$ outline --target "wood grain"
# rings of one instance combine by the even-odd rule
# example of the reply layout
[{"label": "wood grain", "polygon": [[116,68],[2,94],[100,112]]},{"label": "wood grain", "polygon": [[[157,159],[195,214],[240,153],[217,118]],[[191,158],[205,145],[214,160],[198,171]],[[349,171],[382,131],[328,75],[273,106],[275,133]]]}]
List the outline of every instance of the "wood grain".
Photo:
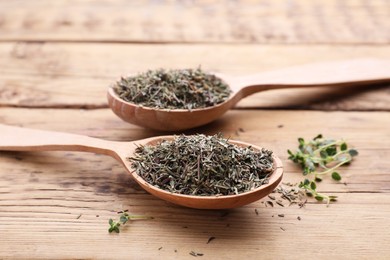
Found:
[{"label": "wood grain", "polygon": [[0,5],[0,41],[61,41],[132,42],[207,43],[220,42],[231,43],[311,43],[352,44],[358,43],[373,44],[386,44],[390,42],[390,20],[390,3],[385,0],[364,1],[358,0],[341,1],[309,0],[265,0],[257,1],[243,0],[226,2],[213,0],[199,1],[131,1],[119,0],[87,1],[75,0],[70,2],[65,0],[55,1],[13,1],[1,0]]},{"label": "wood grain", "polygon": [[[227,45],[183,45],[179,44],[163,45],[134,44],[130,45],[116,44],[44,43],[1,43],[0,49],[0,106],[39,107],[67,107],[102,108],[107,107],[106,92],[108,86],[123,76],[156,68],[181,68],[202,66],[206,70],[233,75],[247,75],[291,66],[324,61],[353,59],[366,57],[386,59],[390,59],[390,46],[356,46],[352,47],[334,46],[285,46]],[[255,94],[241,101],[236,107],[243,108],[280,108],[342,110],[390,110],[388,85],[347,88],[321,88],[311,89],[277,90]]]},{"label": "wood grain", "polygon": [[[328,178],[318,185],[321,191],[339,196],[339,201],[328,207],[310,200],[303,209],[293,205],[266,207],[263,200],[235,210],[225,211],[193,210],[172,205],[145,193],[115,160],[107,156],[73,152],[0,152],[0,229],[3,234],[0,239],[0,258],[25,258],[34,259],[73,258],[111,259],[132,258],[142,259],[163,258],[194,259],[189,253],[193,251],[205,254],[202,259],[228,258],[239,255],[255,259],[260,253],[265,259],[288,258],[299,258],[315,255],[321,258],[334,257],[347,254],[352,258],[387,258],[390,254],[387,245],[390,241],[388,217],[390,213],[390,184],[388,176],[389,162],[382,159],[390,157],[389,117],[384,117],[383,112],[362,112],[276,111],[236,110],[229,112],[215,123],[186,133],[202,132],[212,134],[220,130],[225,136],[270,148],[282,158],[287,170],[283,182],[297,182],[303,178],[298,168],[287,160],[286,149],[297,147],[296,137],[300,136],[310,138],[321,132],[326,136],[338,138],[343,137],[361,153],[352,165],[342,169],[343,182],[338,184]],[[0,122],[7,124],[88,135],[111,140],[132,140],[161,134],[127,124],[114,117],[108,109],[93,110],[0,108]],[[154,220],[134,221],[119,234],[107,234],[107,219],[116,217],[116,210],[129,209],[131,213],[153,216]],[[316,241],[316,246],[307,246],[306,240]],[[209,237],[216,238],[207,245]],[[298,250],[299,256],[294,254]]]},{"label": "wood grain", "polygon": [[[187,209],[169,204],[145,193],[114,159],[100,155],[71,152],[0,152],[0,259],[194,259],[190,251],[204,254],[200,259],[304,259],[313,258],[390,259],[389,217],[390,213],[390,128],[390,86],[384,85],[350,89],[277,90],[257,94],[241,101],[237,107],[212,124],[185,132],[212,134],[220,132],[229,137],[269,148],[282,158],[286,171],[283,181],[296,183],[303,179],[300,169],[287,160],[286,149],[297,147],[296,137],[311,138],[321,133],[329,137],[344,138],[361,153],[352,164],[341,171],[343,179],[340,184],[326,178],[319,186],[320,191],[339,196],[339,201],[327,207],[310,199],[302,209],[298,205],[266,207],[266,199],[235,210],[225,211],[211,211]],[[103,0],[14,1],[0,0],[0,123],[87,135],[110,140],[128,141],[166,134],[121,122],[107,107],[105,96],[107,85],[124,75],[161,67],[179,68],[201,66],[207,70],[234,75],[243,75],[313,62],[367,57],[390,59],[390,2],[386,0],[332,0],[188,1],[166,0],[147,1]],[[108,219],[117,217],[116,211],[129,209],[131,213],[153,216],[153,220],[131,222],[120,234],[108,234]],[[216,238],[208,243],[210,237]]]}]

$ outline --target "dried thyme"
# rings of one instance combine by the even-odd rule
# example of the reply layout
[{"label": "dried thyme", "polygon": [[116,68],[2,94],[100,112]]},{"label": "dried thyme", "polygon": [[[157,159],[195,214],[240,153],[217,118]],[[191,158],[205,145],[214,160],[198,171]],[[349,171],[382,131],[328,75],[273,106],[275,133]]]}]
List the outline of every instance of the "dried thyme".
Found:
[{"label": "dried thyme", "polygon": [[189,69],[167,70],[164,69],[152,70],[129,77],[122,77],[119,81],[114,84],[113,89],[120,98],[128,102],[147,107],[163,109],[190,109],[202,108],[216,105],[226,100],[230,95],[231,91],[227,84],[214,75],[203,72],[200,67],[196,69]]},{"label": "dried thyme", "polygon": [[206,244],[208,244],[215,239],[217,238],[213,236],[212,236],[210,237],[209,238]]},{"label": "dried thyme", "polygon": [[196,252],[195,251],[191,251],[189,254],[192,256],[196,257],[198,256],[202,256],[205,254]]},{"label": "dried thyme", "polygon": [[132,163],[132,167],[144,180],[158,188],[171,192],[181,194],[201,196],[209,196],[232,195],[241,193],[252,190],[268,182],[268,177],[273,171],[273,160],[271,151],[264,149],[259,151],[255,150],[251,147],[240,147],[230,143],[220,135],[208,136],[200,135],[187,136],[183,135],[177,136],[172,140],[165,140],[156,145],[150,146],[141,146],[137,148],[134,157],[128,158]]}]

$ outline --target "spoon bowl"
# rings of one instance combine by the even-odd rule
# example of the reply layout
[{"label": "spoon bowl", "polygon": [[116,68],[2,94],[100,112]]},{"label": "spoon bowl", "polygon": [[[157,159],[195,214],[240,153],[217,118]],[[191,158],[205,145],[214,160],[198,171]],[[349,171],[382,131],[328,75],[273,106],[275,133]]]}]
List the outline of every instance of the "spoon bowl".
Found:
[{"label": "spoon bowl", "polygon": [[[97,153],[111,156],[123,164],[126,169],[140,186],[153,195],[169,202],[186,207],[202,209],[224,209],[240,207],[258,200],[268,195],[275,189],[282,179],[283,173],[283,166],[281,161],[277,156],[273,155],[274,165],[274,171],[269,177],[268,183],[264,184],[253,190],[235,195],[213,196],[194,196],[172,193],[158,188],[148,183],[133,170],[130,162],[126,159],[133,155],[137,147],[141,145],[155,145],[159,143],[163,140],[172,140],[175,136],[165,136],[155,137],[129,142],[118,142],[110,141],[78,135],[38,130],[17,127],[5,125],[0,125],[0,150],[11,151],[79,151]],[[261,148],[247,143],[231,140],[228,142],[244,147],[250,146],[255,149],[260,150]]]},{"label": "spoon bowl", "polygon": [[275,89],[313,87],[324,86],[343,87],[384,82],[390,81],[390,60],[385,60],[366,59],[362,60],[353,60],[322,63],[305,65],[257,74],[249,76],[236,77],[220,74],[215,75],[228,84],[232,91],[231,95],[228,99],[221,103],[211,107],[201,108],[191,110],[181,109],[162,109],[146,107],[125,101],[119,98],[112,87],[109,88],[107,93],[108,103],[113,112],[124,121],[137,125],[153,129],[167,131],[176,131],[188,129],[204,125],[217,119],[234,106],[241,99],[258,92]]},{"label": "spoon bowl", "polygon": [[232,96],[224,102],[211,107],[190,110],[184,109],[160,109],[147,107],[138,105],[125,101],[118,97],[113,88],[111,86],[108,90],[107,95],[109,106],[116,115],[125,121],[133,124],[157,130],[168,131],[173,131],[184,130],[204,125],[209,123],[215,120],[221,116],[235,104],[236,96]]}]

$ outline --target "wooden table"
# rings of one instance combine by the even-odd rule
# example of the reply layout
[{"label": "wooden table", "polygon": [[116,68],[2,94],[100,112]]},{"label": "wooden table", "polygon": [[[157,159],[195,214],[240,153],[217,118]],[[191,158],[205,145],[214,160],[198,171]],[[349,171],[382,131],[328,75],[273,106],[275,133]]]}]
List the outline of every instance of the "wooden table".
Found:
[{"label": "wooden table", "polygon": [[[228,137],[271,149],[283,159],[285,167],[284,182],[296,183],[303,179],[300,169],[288,160],[286,150],[297,148],[297,137],[311,138],[322,132],[326,137],[344,138],[361,153],[352,164],[342,169],[342,183],[326,178],[319,186],[320,191],[338,196],[339,200],[328,207],[311,199],[301,209],[298,205],[266,207],[265,199],[234,210],[195,210],[172,205],[148,194],[140,188],[114,159],[100,155],[72,152],[0,152],[0,259],[193,259],[192,250],[201,259],[303,259],[311,258],[390,259],[390,116],[390,86],[378,85],[345,89],[321,87],[304,90],[278,90],[256,94],[241,101],[237,107],[212,124],[184,132],[212,134],[221,132]],[[166,134],[128,124],[117,118],[108,107],[105,94],[108,85],[123,75],[155,68],[180,68],[201,66],[205,69],[235,75],[243,75],[313,62],[366,57],[390,58],[390,3],[386,1],[324,1],[294,0],[228,1],[224,2],[209,0],[196,3],[185,1],[64,1],[13,1],[1,0],[0,5],[0,123],[80,134],[111,140],[126,141]],[[153,216],[153,220],[135,221],[123,228],[120,234],[107,233],[109,219],[118,217],[116,212],[125,209],[134,214]]]}]

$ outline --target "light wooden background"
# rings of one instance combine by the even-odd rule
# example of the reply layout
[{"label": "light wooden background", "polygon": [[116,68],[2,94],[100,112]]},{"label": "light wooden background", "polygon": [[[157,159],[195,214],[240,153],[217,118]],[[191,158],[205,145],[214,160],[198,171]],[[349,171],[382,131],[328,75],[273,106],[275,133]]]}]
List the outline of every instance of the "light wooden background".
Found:
[{"label": "light wooden background", "polygon": [[[285,182],[299,182],[302,178],[299,168],[287,160],[286,150],[296,148],[296,137],[312,138],[320,133],[330,137],[344,138],[361,153],[353,164],[342,170],[343,182],[337,183],[329,179],[318,185],[321,191],[339,196],[339,201],[328,207],[310,200],[305,207],[265,207],[264,200],[231,211],[211,211],[187,209],[164,202],[144,192],[114,159],[98,155],[68,152],[40,152],[34,153],[0,152],[0,259],[192,259],[191,251],[202,253],[201,259],[298,259],[315,258],[390,259],[390,161],[390,88],[388,84],[346,89],[325,87],[303,90],[278,90],[256,94],[240,102],[237,107],[212,124],[185,132],[211,134],[222,132],[225,136],[273,149],[285,163]],[[160,67],[177,68],[201,66],[207,70],[235,75],[243,75],[312,62],[370,57],[390,59],[390,2],[386,0],[331,0],[189,1],[79,1],[37,1],[1,0],[0,5],[0,123],[80,134],[111,140],[126,141],[165,134],[124,123],[108,109],[105,94],[108,85],[123,75]],[[153,216],[154,220],[132,222],[119,234],[107,234],[108,219],[116,217],[116,211],[127,209],[132,213]],[[207,244],[209,237],[216,238]]]}]

